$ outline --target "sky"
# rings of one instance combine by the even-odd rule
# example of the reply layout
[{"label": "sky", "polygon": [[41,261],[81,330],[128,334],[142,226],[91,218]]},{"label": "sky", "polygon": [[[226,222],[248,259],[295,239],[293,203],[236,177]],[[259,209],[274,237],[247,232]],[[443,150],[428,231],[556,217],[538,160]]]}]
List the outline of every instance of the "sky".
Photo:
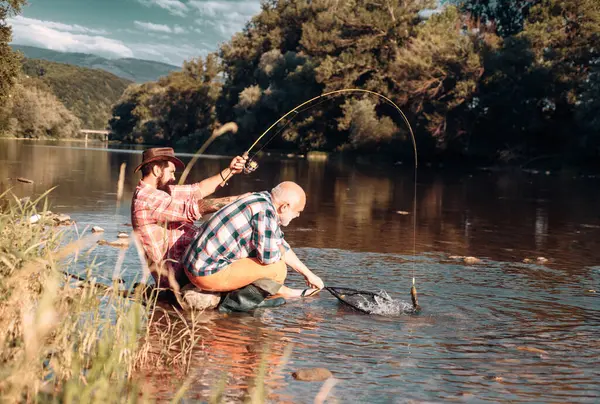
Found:
[{"label": "sky", "polygon": [[131,57],[158,61],[180,66],[184,60],[202,56],[218,49],[219,44],[229,40],[234,33],[242,30],[246,22],[260,12],[260,0],[34,0],[29,0],[20,15],[7,19],[13,30],[13,44],[27,45],[59,51],[90,53],[109,58]]}]

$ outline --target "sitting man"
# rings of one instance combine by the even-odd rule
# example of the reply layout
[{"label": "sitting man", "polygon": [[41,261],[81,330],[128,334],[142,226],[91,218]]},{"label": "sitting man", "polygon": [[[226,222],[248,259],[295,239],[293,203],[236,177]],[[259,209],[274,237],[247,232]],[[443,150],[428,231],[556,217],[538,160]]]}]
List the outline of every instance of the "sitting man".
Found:
[{"label": "sitting man", "polygon": [[306,297],[314,294],[324,287],[323,281],[306,267],[298,258],[284,239],[280,226],[286,226],[303,211],[306,203],[306,197],[302,188],[294,182],[283,182],[275,187],[271,192],[259,192],[244,196],[220,210],[201,226],[199,235],[190,245],[183,258],[183,263],[186,273],[193,284],[204,291],[222,292],[233,291],[264,278],[273,280],[283,285],[287,275],[286,264],[304,276],[309,289],[292,289],[281,285],[277,294],[282,297]]},{"label": "sitting man", "polygon": [[212,213],[239,197],[220,198],[210,200],[202,199],[214,192],[225,177],[242,172],[246,159],[238,156],[233,159],[228,167],[216,175],[192,185],[175,185],[175,171],[185,167],[182,161],[176,158],[172,148],[151,148],[143,151],[143,161],[134,171],[142,171],[142,177],[133,195],[131,208],[132,226],[142,245],[149,263],[150,270],[158,287],[177,290],[189,282],[181,264],[181,258],[188,245],[198,235],[198,228],[194,224],[203,214]]}]

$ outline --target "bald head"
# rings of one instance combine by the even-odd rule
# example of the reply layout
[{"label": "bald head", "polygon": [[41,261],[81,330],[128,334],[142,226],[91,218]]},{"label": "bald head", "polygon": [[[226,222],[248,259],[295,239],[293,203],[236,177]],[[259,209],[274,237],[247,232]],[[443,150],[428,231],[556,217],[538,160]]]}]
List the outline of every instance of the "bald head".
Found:
[{"label": "bald head", "polygon": [[271,195],[273,199],[273,203],[278,211],[282,225],[287,226],[289,222],[300,215],[304,208],[306,203],[306,196],[304,190],[297,184],[293,182],[287,181],[279,184],[271,190]]},{"label": "bald head", "polygon": [[271,194],[274,201],[277,204],[287,203],[294,206],[299,205],[304,206],[306,201],[306,196],[304,191],[299,185],[295,183],[290,181],[286,181],[279,184],[271,190]]}]

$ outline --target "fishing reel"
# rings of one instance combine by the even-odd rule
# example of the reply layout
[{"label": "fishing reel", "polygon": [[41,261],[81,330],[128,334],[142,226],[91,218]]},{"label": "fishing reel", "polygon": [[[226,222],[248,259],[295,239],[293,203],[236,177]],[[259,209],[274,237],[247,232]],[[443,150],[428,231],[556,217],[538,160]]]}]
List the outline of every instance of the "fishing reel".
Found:
[{"label": "fishing reel", "polygon": [[259,165],[256,161],[252,159],[248,159],[245,165],[244,166],[243,173],[246,174],[250,174],[257,170],[259,166]]}]

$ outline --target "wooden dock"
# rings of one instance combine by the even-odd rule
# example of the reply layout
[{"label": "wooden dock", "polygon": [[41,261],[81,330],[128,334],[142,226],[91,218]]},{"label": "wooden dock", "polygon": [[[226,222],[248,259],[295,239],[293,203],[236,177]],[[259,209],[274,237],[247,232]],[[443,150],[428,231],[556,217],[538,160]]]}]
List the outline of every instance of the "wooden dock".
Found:
[{"label": "wooden dock", "polygon": [[103,139],[105,142],[108,141],[108,136],[111,132],[107,130],[98,130],[86,129],[82,129],[78,132],[85,135],[85,140],[87,143],[88,139],[88,135],[103,135]]}]

